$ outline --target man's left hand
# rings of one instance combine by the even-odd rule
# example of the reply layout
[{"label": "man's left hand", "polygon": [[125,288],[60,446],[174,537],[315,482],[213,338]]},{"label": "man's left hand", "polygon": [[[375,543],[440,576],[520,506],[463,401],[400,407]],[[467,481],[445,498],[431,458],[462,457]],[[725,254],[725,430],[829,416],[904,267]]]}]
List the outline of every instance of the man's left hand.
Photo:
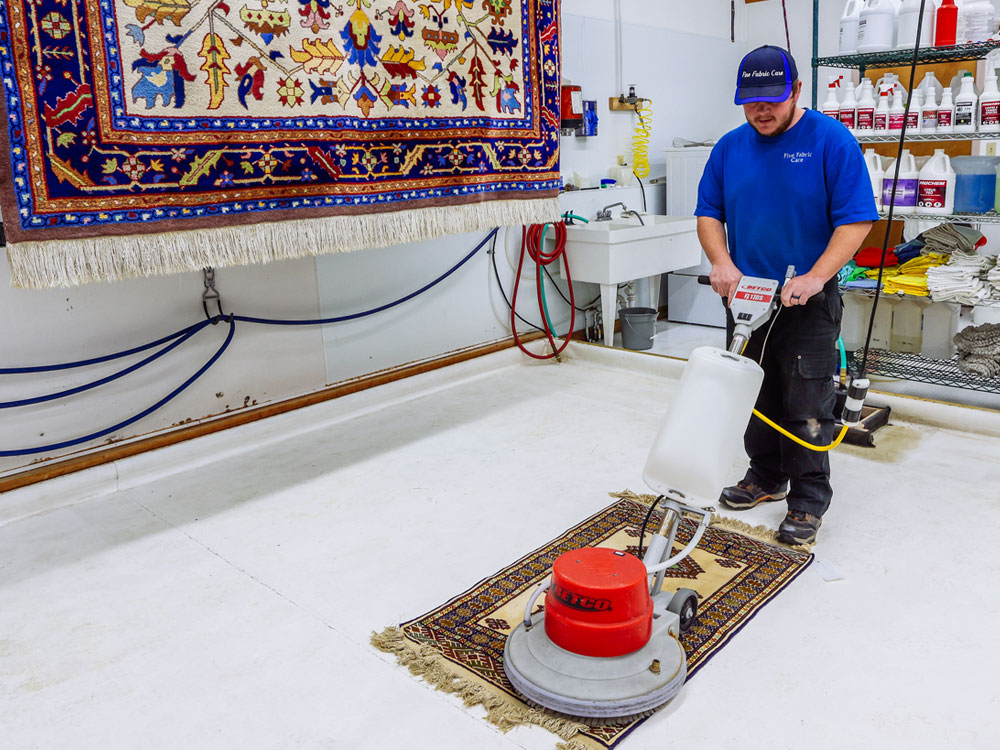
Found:
[{"label": "man's left hand", "polygon": [[810,298],[823,290],[825,283],[817,278],[807,274],[794,277],[783,286],[781,298],[782,304],[787,307],[806,304]]}]

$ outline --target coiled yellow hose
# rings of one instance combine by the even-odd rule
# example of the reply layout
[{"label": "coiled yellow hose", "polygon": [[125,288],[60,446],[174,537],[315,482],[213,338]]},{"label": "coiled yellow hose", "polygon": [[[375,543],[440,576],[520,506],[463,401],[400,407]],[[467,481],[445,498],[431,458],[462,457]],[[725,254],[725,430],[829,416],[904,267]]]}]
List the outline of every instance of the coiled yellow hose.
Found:
[{"label": "coiled yellow hose", "polygon": [[633,171],[640,180],[647,178],[650,172],[649,155],[649,147],[652,135],[652,101],[648,99],[640,99],[636,107],[639,122],[635,130],[632,141],[633,145]]}]

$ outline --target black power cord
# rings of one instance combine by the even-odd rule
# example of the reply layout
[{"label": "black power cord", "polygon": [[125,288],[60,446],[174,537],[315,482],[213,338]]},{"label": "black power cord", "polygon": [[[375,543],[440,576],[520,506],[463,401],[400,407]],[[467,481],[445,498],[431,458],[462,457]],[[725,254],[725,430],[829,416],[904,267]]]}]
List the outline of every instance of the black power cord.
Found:
[{"label": "black power cord", "polygon": [[876,288],[864,349],[861,368],[858,377],[863,380],[866,376],[869,351],[878,304],[880,298],[894,212],[896,194],[910,108],[913,100],[913,90],[922,30],[926,0],[921,0],[916,31],[916,39],[912,57],[909,84],[909,90],[910,94],[905,107],[903,125],[900,134],[891,193]]},{"label": "black power cord", "polygon": [[662,495],[658,497],[651,503],[641,527],[638,546],[638,558],[642,561],[643,545],[643,541],[649,521],[652,516],[654,510],[657,506],[664,498],[665,496]]},{"label": "black power cord", "polygon": [[[498,270],[496,259],[496,241],[497,233],[493,233],[491,249],[488,254],[491,256],[494,274],[498,287],[509,309],[513,310],[512,304],[504,289]],[[526,325],[540,332],[545,332],[543,328],[530,322],[514,311],[513,311],[517,318]]]}]

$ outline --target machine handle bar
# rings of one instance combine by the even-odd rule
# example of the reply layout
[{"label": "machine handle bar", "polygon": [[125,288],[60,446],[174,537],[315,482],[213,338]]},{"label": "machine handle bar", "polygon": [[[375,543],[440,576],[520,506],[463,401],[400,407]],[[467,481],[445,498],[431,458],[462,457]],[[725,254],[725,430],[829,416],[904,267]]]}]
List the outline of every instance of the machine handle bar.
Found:
[{"label": "machine handle bar", "polygon": [[[826,298],[826,294],[825,290],[821,290],[820,292],[810,297],[806,304],[806,306],[824,301]],[[699,284],[709,286],[711,286],[710,276],[706,275],[699,275],[697,278]],[[776,296],[780,297],[783,287],[779,285],[775,292]],[[722,299],[727,300],[727,298]]]}]

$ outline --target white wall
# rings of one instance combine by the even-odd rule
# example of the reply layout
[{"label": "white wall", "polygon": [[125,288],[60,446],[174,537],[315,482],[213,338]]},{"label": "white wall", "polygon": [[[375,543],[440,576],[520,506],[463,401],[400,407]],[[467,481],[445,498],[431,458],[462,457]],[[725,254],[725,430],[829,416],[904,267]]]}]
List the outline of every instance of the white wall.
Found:
[{"label": "white wall", "polygon": [[[375,318],[323,328],[276,328],[240,324],[233,344],[216,365],[175,401],[121,432],[83,447],[92,449],[109,440],[128,439],[244,407],[285,399],[360,375],[509,336],[508,314],[493,280],[489,256],[482,252],[455,275],[425,296]],[[741,119],[731,102],[735,65],[747,48],[745,27],[738,28],[743,42],[729,44],[729,0],[622,0],[625,25],[625,78],[656,103],[652,176],[663,175],[662,150],[677,136],[694,139],[716,137]],[[0,263],[0,360],[3,366],[38,364],[92,357],[144,343],[202,319],[200,272],[51,291],[14,290],[5,257]],[[427,283],[460,259],[481,238],[464,235],[414,245],[217,271],[217,282],[227,310],[265,317],[308,317],[348,313],[394,300]],[[115,423],[153,404],[197,370],[225,338],[224,326],[214,326],[144,370],[90,392],[46,405],[0,410],[0,450],[46,444],[84,435]],[[583,86],[586,97],[603,101],[600,137],[585,143],[563,138],[565,169],[603,175],[614,155],[628,145],[635,116],[607,113],[607,100],[614,92],[613,0],[563,0],[566,75]],[[0,402],[71,387],[107,374],[142,358],[138,356],[79,372],[24,376],[0,376]],[[641,202],[637,188],[564,195],[564,207],[593,214],[599,206],[619,200],[637,208]],[[516,267],[519,229],[504,232],[497,261],[509,295]],[[77,448],[21,458],[0,458],[0,473],[15,471],[43,459],[67,455]],[[587,302],[597,294],[594,286],[580,284],[577,298]],[[557,329],[568,323],[567,306],[557,301]],[[651,211],[662,205],[662,189],[649,194]],[[524,279],[525,303],[534,297],[531,278]],[[538,314],[526,303],[523,314],[537,323]]]},{"label": "white wall", "polygon": [[[677,137],[695,141],[716,138],[742,122],[742,114],[733,102],[736,68],[747,50],[744,3],[738,3],[737,43],[730,43],[730,6],[728,1],[694,2],[687,0],[622,0],[623,34],[623,87],[635,84],[638,96],[653,100],[653,135],[650,147],[651,179],[665,174],[663,150]],[[609,110],[609,98],[618,94],[616,75],[616,32],[613,0],[568,0],[563,3],[562,31],[564,43],[563,78],[582,86],[584,99],[597,100],[600,136],[596,138],[563,137],[562,173],[569,178],[576,172],[587,178],[598,180],[608,177],[608,169],[616,165],[619,153],[631,159],[633,134],[638,120],[632,112]]]}]

